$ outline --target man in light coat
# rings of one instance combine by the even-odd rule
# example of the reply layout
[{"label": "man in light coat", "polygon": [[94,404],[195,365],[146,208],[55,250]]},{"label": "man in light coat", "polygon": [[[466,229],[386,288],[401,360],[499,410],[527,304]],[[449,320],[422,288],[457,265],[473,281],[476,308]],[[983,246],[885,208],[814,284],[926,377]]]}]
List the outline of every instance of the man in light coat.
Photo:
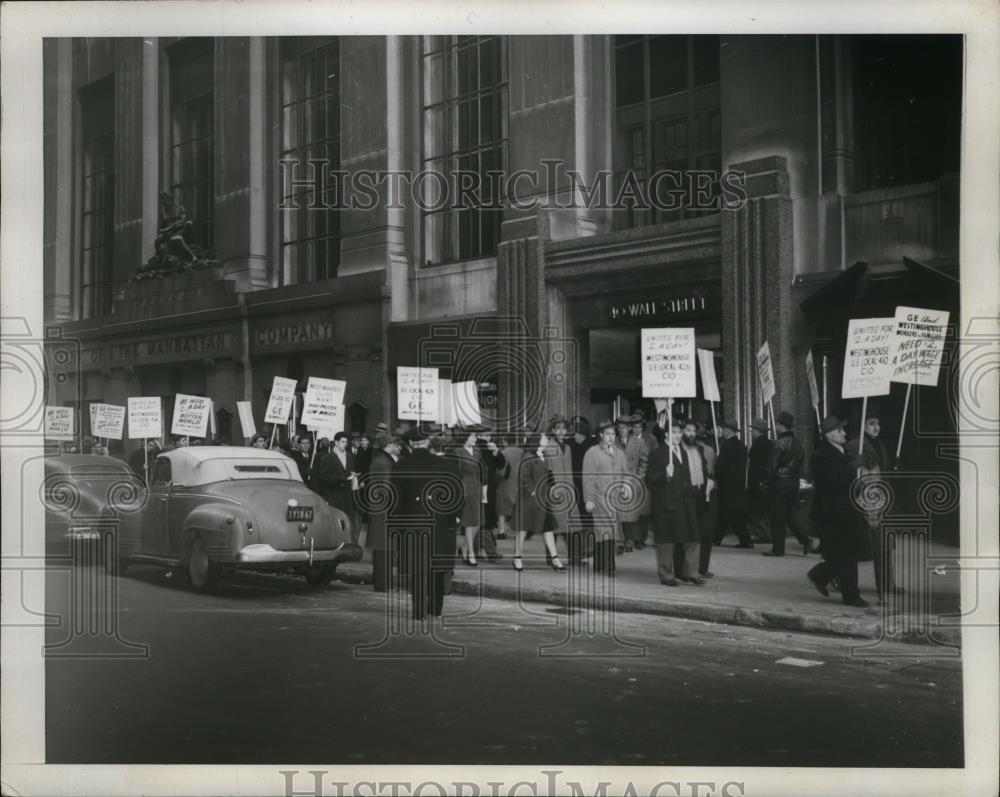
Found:
[{"label": "man in light coat", "polygon": [[615,575],[615,546],[623,540],[619,509],[622,504],[622,493],[625,486],[626,465],[624,453],[615,443],[615,424],[608,419],[598,426],[599,443],[587,450],[583,458],[582,482],[585,511],[593,518],[594,548],[594,571]]}]

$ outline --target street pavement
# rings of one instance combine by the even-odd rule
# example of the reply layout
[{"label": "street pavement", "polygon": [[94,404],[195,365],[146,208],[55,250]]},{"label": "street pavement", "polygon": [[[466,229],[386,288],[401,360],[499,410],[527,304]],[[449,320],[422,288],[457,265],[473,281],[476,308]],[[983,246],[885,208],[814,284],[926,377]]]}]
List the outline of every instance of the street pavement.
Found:
[{"label": "street pavement", "polygon": [[[46,667],[47,760],[51,763],[364,763],[952,767],[963,763],[961,660],[946,649],[708,623],[647,614],[613,612],[455,594],[446,599],[446,617],[422,626],[407,622],[408,596],[340,581],[318,591],[291,576],[244,574],[224,582],[217,595],[195,594],[181,575],[137,564],[127,575],[103,581],[97,569],[73,576],[64,569],[48,573],[46,609],[60,621],[49,628]],[[734,577],[720,557],[718,584]],[[628,555],[621,568],[638,567],[642,556]]]},{"label": "street pavement", "polygon": [[[731,536],[713,551],[710,568],[715,575],[703,586],[665,587],[658,582],[653,546],[617,556],[617,573],[609,594],[607,584],[595,580],[588,567],[555,574],[547,565],[540,535],[525,542],[525,570],[519,575],[512,569],[513,539],[498,540],[498,549],[505,557],[494,564],[481,559],[477,568],[458,562],[453,582],[455,592],[527,602],[586,605],[610,601],[618,612],[646,613],[757,627],[806,631],[870,639],[888,639],[933,645],[960,646],[958,619],[960,608],[959,549],[934,543],[923,553],[899,545],[896,554],[896,582],[907,591],[879,605],[872,562],[859,565],[861,595],[871,604],[867,609],[843,606],[838,592],[823,598],[806,579],[806,572],[820,560],[817,555],[802,556],[802,548],[793,538],[787,541],[785,557],[764,557],[771,544],[758,544],[754,550],[732,547],[736,540]],[[358,583],[371,583],[370,554],[361,562],[340,567],[339,578]],[[562,562],[568,562],[560,543]]]}]

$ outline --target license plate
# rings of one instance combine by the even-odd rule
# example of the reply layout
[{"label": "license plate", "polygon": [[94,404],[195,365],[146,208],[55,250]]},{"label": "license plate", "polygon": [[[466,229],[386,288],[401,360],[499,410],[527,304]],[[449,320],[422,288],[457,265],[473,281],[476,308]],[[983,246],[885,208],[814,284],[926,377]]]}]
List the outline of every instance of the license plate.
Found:
[{"label": "license plate", "polygon": [[311,506],[289,506],[287,509],[287,514],[286,518],[288,522],[312,522],[314,518],[314,508]]}]

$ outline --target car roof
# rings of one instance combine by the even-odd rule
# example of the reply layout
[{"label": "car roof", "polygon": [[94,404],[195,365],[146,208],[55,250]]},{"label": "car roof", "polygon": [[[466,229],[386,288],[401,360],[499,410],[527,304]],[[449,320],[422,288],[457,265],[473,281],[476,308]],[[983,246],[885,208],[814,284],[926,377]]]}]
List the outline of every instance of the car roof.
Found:
[{"label": "car roof", "polygon": [[62,454],[60,455],[46,455],[45,460],[46,467],[54,470],[67,469],[78,466],[84,466],[96,468],[101,467],[112,469],[129,469],[127,463],[115,457],[87,454]]},{"label": "car roof", "polygon": [[185,461],[193,463],[199,463],[214,459],[227,459],[237,457],[251,457],[255,459],[272,459],[281,460],[289,458],[281,452],[244,446],[186,446],[158,453],[157,458],[166,456],[170,458],[172,462]]},{"label": "car roof", "polygon": [[234,477],[230,469],[234,461],[241,461],[245,463],[256,463],[267,462],[277,466],[275,472],[288,479],[301,480],[297,464],[291,458],[279,452],[249,447],[231,446],[189,446],[159,453],[156,460],[167,459],[171,462],[171,479],[177,486],[197,486],[230,480]]}]

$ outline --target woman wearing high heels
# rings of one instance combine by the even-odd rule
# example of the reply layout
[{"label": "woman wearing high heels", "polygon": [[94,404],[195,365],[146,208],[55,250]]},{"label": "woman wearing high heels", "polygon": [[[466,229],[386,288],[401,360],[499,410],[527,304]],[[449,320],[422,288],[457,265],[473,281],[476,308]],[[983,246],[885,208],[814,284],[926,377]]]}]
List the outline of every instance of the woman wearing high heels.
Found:
[{"label": "woman wearing high heels", "polygon": [[519,490],[516,513],[518,518],[515,553],[512,566],[518,571],[523,570],[523,544],[528,532],[542,532],[549,565],[558,572],[565,569],[557,554],[554,532],[556,526],[552,514],[549,510],[549,492],[553,479],[551,471],[545,459],[545,450],[550,442],[544,433],[530,432],[526,437],[525,454],[520,463],[518,480]]},{"label": "woman wearing high heels", "polygon": [[[523,441],[519,433],[513,433],[504,440],[507,444],[501,452],[505,460],[506,464],[497,488],[498,537],[506,538],[511,524],[516,525],[517,520],[516,509],[519,487],[519,465],[524,456]],[[516,529],[511,528],[510,532],[516,535]]]},{"label": "woman wearing high heels", "polygon": [[463,560],[470,566],[477,566],[476,553],[476,539],[482,520],[485,499],[486,469],[477,448],[478,432],[487,429],[479,424],[456,428],[455,433],[460,445],[453,446],[449,452],[458,469],[463,486],[464,502],[461,519],[461,525],[464,530],[464,546],[460,545]]}]

